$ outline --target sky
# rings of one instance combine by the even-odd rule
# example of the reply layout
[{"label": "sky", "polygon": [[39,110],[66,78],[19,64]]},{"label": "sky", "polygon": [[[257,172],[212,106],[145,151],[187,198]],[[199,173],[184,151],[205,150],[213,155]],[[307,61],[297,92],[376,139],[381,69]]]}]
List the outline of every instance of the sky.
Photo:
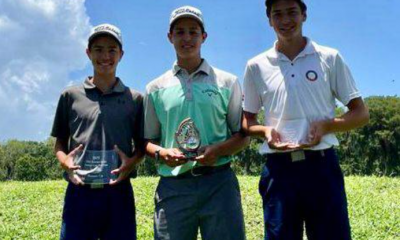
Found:
[{"label": "sky", "polygon": [[[212,65],[237,75],[242,82],[245,65],[248,60],[271,47],[276,39],[274,32],[269,26],[264,7],[264,0],[68,0],[0,0],[0,101],[0,142],[12,139],[42,141],[49,137],[55,110],[60,94],[67,86],[79,84],[94,71],[85,53],[88,36],[92,27],[102,23],[110,23],[118,26],[122,31],[125,54],[118,67],[117,74],[127,86],[144,93],[146,84],[171,68],[176,58],[174,50],[167,38],[169,18],[171,11],[180,6],[189,5],[199,8],[203,13],[208,38],[202,47],[202,56]],[[350,68],[363,97],[374,96],[400,95],[400,33],[399,28],[400,0],[306,0],[308,7],[308,16],[302,33],[319,44],[338,49]]]}]

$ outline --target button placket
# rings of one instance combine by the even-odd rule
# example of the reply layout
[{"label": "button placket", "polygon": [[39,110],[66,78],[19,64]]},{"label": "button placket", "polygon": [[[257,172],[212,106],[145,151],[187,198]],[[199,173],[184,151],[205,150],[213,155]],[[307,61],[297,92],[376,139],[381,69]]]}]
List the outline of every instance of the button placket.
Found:
[{"label": "button placket", "polygon": [[102,111],[104,110],[104,104],[105,106],[103,94],[99,93],[97,97],[98,105],[98,112],[99,116],[102,115]]},{"label": "button placket", "polygon": [[296,77],[297,74],[296,69],[294,66],[295,60],[289,62],[291,67],[290,68],[290,75],[292,79]]},{"label": "button placket", "polygon": [[192,100],[193,99],[192,84],[193,86],[192,82],[192,78],[190,76],[187,80],[186,87],[186,97],[188,100]]},{"label": "button placket", "polygon": [[99,95],[98,93],[99,104],[100,106],[104,106],[105,104],[104,93],[100,93]]}]

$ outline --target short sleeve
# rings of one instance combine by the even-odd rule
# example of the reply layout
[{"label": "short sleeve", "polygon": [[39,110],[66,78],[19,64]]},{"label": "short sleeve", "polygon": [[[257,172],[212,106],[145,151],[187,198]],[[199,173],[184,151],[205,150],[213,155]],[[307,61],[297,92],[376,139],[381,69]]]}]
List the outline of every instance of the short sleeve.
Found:
[{"label": "short sleeve", "polygon": [[136,99],[136,104],[137,108],[134,126],[133,129],[133,134],[132,132],[135,148],[144,149],[144,119],[143,100],[143,96],[139,94],[137,98]]},{"label": "short sleeve", "polygon": [[244,111],[257,114],[260,110],[262,106],[261,104],[261,100],[258,93],[257,87],[255,83],[256,80],[252,71],[251,67],[248,63],[245,70],[245,71],[243,87],[244,98],[243,107]]},{"label": "short sleeve", "polygon": [[242,107],[242,93],[240,85],[238,80],[236,79],[233,85],[232,85],[230,98],[228,106],[228,110],[227,119],[228,125],[232,133],[239,132],[241,128]]},{"label": "short sleeve", "polygon": [[154,101],[151,95],[147,92],[145,95],[144,100],[144,138],[150,140],[156,140],[160,138],[161,136],[161,128],[159,120],[156,113],[154,105]]},{"label": "short sleeve", "polygon": [[69,119],[69,111],[68,96],[67,92],[64,92],[60,97],[58,103],[56,111],[52,129],[51,134],[51,136],[58,138],[64,139],[68,139],[70,135],[70,130],[68,121]]},{"label": "short sleeve", "polygon": [[341,55],[338,53],[335,58],[333,67],[331,71],[331,79],[330,77],[332,91],[337,99],[345,105],[347,105],[352,99],[360,97],[361,95],[357,88],[354,80],[349,68],[344,61]]}]

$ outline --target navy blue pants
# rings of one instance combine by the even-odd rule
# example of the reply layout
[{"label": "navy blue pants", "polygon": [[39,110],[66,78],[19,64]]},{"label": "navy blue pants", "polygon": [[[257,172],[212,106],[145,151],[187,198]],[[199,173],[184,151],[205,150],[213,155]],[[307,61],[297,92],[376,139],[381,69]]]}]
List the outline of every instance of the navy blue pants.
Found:
[{"label": "navy blue pants", "polygon": [[67,187],[62,218],[63,218],[61,230],[60,240],[136,240],[136,227],[134,197],[132,187],[128,180],[113,186],[106,185],[104,188],[96,189],[92,189],[88,186],[77,186],[71,183]]},{"label": "navy blue pants", "polygon": [[290,153],[282,153],[268,154],[266,163],[263,169],[259,185],[259,191],[262,197],[263,202],[265,229],[265,240],[303,240],[303,229],[305,224],[307,236],[309,240],[347,240],[351,239],[350,229],[343,175],[340,168],[335,150],[331,148],[322,152],[320,151],[316,152],[306,151],[305,154],[306,159],[299,161],[292,161]]}]

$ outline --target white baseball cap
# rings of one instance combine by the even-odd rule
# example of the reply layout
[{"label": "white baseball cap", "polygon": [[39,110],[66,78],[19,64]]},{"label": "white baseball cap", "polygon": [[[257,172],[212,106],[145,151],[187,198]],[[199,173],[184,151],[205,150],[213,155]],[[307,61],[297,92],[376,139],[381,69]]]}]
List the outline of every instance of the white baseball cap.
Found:
[{"label": "white baseball cap", "polygon": [[190,6],[184,6],[176,9],[171,13],[170,20],[170,26],[177,20],[181,18],[186,17],[192,18],[198,21],[202,26],[204,29],[204,22],[202,14],[202,12],[198,9],[194,7]]},{"label": "white baseball cap", "polygon": [[93,28],[89,37],[88,42],[90,43],[93,38],[99,35],[103,35],[103,34],[112,36],[113,37],[119,42],[122,47],[122,37],[121,32],[119,28],[113,25],[109,24],[101,24],[94,27]]}]

